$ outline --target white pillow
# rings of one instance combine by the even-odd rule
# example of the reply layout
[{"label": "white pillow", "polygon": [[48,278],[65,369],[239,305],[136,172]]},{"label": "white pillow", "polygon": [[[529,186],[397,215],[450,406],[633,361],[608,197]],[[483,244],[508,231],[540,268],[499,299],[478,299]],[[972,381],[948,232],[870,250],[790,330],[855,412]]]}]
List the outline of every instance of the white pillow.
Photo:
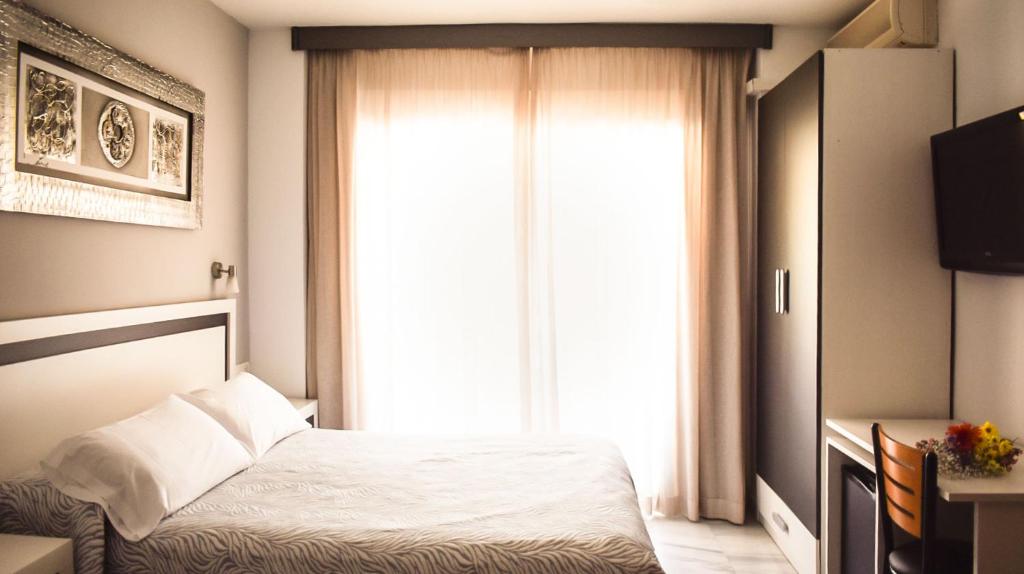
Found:
[{"label": "white pillow", "polygon": [[201,495],[217,484],[251,465],[253,459],[245,449],[213,419],[174,395],[151,409],[128,419],[63,440],[41,463],[45,475],[56,488],[72,497],[99,504],[106,512],[112,524],[125,539],[136,541],[146,537],[163,518]]},{"label": "white pillow", "polygon": [[285,397],[252,374],[241,373],[230,380],[179,396],[202,410],[218,422],[250,451],[251,455],[258,458],[279,441],[297,432],[311,427]]}]

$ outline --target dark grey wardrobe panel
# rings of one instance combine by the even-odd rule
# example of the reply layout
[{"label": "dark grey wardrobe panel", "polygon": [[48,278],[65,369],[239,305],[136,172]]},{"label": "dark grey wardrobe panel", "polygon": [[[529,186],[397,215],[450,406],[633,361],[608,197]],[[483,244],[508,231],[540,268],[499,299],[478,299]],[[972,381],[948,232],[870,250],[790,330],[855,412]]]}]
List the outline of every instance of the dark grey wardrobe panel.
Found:
[{"label": "dark grey wardrobe panel", "polygon": [[[812,534],[818,536],[819,440],[818,324],[819,290],[820,121],[822,58],[821,52],[809,60],[759,101],[758,186],[758,286],[757,473],[785,502]],[[775,288],[777,272],[784,272],[788,287],[780,295]],[[780,303],[788,308],[780,313]]]}]

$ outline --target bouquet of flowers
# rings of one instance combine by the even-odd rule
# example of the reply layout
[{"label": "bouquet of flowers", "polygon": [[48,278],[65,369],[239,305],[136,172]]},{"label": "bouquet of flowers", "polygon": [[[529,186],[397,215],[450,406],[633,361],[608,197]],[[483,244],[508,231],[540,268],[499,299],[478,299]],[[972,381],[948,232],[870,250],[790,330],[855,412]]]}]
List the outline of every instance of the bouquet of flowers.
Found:
[{"label": "bouquet of flowers", "polygon": [[991,423],[986,421],[982,426],[965,423],[948,426],[944,440],[930,439],[919,441],[915,447],[925,452],[934,452],[937,456],[940,474],[956,478],[996,476],[1009,472],[1018,461],[1022,452],[1011,439],[1002,438],[997,428]]}]

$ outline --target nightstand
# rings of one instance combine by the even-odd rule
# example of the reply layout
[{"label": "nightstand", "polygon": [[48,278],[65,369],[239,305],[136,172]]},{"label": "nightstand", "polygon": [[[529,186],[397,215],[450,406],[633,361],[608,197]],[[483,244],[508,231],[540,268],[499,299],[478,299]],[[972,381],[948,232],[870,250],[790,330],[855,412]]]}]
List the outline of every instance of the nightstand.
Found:
[{"label": "nightstand", "polygon": [[7,534],[0,534],[0,573],[37,574],[74,574],[74,569],[72,544],[71,539]]},{"label": "nightstand", "polygon": [[289,398],[289,400],[303,418],[304,418],[311,424],[313,428],[319,428],[318,403],[317,399],[293,398]]}]

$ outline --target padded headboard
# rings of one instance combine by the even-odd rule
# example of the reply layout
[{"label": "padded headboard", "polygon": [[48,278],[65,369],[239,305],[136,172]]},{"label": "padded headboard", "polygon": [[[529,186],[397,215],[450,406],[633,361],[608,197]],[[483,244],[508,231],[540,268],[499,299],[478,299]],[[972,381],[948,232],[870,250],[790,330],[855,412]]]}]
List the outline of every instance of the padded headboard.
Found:
[{"label": "padded headboard", "polygon": [[214,300],[0,322],[0,479],[34,467],[60,440],[141,412],[173,393],[190,391],[230,377],[235,361],[235,299]]}]

